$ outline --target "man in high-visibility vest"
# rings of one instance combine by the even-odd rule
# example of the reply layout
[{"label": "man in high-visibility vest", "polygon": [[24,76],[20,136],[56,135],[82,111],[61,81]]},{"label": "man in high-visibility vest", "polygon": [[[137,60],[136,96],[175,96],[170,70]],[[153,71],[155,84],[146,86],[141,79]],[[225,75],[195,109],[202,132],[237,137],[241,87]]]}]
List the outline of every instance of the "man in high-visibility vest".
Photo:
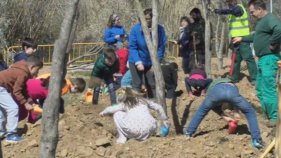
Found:
[{"label": "man in high-visibility vest", "polygon": [[[228,15],[229,29],[229,34],[231,38],[240,37],[242,37],[250,35],[249,23],[248,18],[248,14],[246,10],[242,4],[238,4],[236,0],[226,0],[229,5],[229,9],[216,9],[214,10],[216,14],[223,15]],[[252,85],[256,85],[255,84],[257,73],[257,66],[255,61],[250,47],[250,43],[242,42],[238,44],[233,45],[235,46],[234,51],[233,57],[234,64],[233,69],[232,69],[230,74],[230,78],[233,82],[237,82],[239,81],[240,69],[240,65],[242,60],[246,61]]]}]

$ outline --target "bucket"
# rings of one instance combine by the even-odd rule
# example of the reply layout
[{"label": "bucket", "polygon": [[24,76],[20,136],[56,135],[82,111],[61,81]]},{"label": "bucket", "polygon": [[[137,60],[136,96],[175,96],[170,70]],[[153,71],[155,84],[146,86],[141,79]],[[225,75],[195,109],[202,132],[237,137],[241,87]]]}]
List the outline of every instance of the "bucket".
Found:
[{"label": "bucket", "polygon": [[88,90],[86,93],[86,98],[85,99],[87,103],[91,103],[92,101],[93,95],[93,91],[92,90]]},{"label": "bucket", "polygon": [[43,113],[43,109],[37,105],[34,106],[32,111],[37,114],[41,114],[40,115]]}]

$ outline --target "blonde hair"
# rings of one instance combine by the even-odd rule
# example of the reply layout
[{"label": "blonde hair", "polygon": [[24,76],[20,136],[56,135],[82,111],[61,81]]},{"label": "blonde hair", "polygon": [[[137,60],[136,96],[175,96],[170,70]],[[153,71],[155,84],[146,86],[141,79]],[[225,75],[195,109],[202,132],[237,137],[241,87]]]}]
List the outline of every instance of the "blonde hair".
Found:
[{"label": "blonde hair", "polygon": [[117,93],[117,98],[118,102],[123,102],[125,106],[129,109],[133,108],[137,105],[138,105],[139,102],[146,103],[147,105],[147,103],[146,99],[143,98],[144,94],[137,92],[131,88],[128,87],[120,89]]}]

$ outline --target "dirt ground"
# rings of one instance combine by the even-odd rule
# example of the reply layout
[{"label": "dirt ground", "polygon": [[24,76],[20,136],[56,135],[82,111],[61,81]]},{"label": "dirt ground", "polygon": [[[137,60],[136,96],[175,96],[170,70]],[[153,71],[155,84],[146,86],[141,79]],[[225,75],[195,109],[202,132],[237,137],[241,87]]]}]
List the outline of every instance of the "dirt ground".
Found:
[{"label": "dirt ground", "polygon": [[[59,140],[56,157],[61,158],[97,158],[101,157],[118,158],[177,158],[237,158],[246,158],[259,157],[264,150],[260,151],[252,147],[246,119],[243,115],[235,134],[228,135],[227,130],[227,123],[211,111],[203,121],[197,131],[194,138],[188,139],[181,133],[185,129],[195,111],[202,101],[203,97],[197,98],[194,102],[190,102],[185,89],[183,72],[180,68],[179,73],[178,90],[183,90],[184,93],[176,99],[167,101],[169,119],[171,123],[170,134],[166,137],[152,137],[145,141],[141,142],[134,140],[129,140],[126,144],[122,145],[116,144],[116,131],[112,117],[100,117],[99,114],[105,107],[109,106],[109,96],[100,96],[99,106],[85,103],[84,94],[68,94],[65,99],[67,104],[65,114],[61,116],[59,123]],[[25,140],[17,144],[8,144],[3,141],[2,146],[5,158],[38,158],[41,133],[41,123],[40,121],[35,124],[27,124],[21,123],[21,127],[25,127],[24,134]],[[271,142],[273,136],[270,128],[266,127],[264,119],[260,111],[258,100],[255,95],[255,89],[251,85],[247,79],[248,70],[243,70],[241,75],[242,77],[241,82],[237,84],[241,93],[257,110],[258,119],[263,139],[267,145]],[[224,76],[229,70],[229,60],[225,59],[225,66],[223,70],[218,71],[216,64],[212,64],[213,76]],[[267,157],[274,157],[270,155]]]}]

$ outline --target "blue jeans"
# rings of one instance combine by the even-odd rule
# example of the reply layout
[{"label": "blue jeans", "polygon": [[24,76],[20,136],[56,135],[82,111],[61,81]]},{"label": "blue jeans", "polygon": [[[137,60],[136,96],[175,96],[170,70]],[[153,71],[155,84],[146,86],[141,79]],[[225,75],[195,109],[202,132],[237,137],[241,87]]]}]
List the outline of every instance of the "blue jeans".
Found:
[{"label": "blue jeans", "polygon": [[[111,105],[116,104],[116,99],[115,88],[114,83],[112,78],[108,79],[104,79],[105,82],[108,87],[109,91],[110,98],[111,104]],[[98,104],[100,90],[100,86],[96,87],[94,89],[94,95],[92,103],[94,104]]]},{"label": "blue jeans", "polygon": [[240,95],[238,90],[236,86],[226,83],[221,83],[214,86],[206,97],[202,104],[199,107],[192,119],[187,129],[186,133],[193,134],[194,134],[199,125],[203,119],[211,109],[218,107],[216,106],[221,106],[221,103],[226,102],[227,102],[231,105],[236,107],[244,113],[247,119],[249,126],[249,128],[252,138],[255,139],[261,138],[258,124],[254,108],[252,106],[245,98]]},{"label": "blue jeans", "polygon": [[[19,109],[18,105],[14,100],[11,95],[12,94],[8,92],[6,88],[0,86],[0,133],[5,133],[5,131],[8,133],[15,133],[17,128],[19,117]],[[6,126],[6,130],[4,129],[3,124],[5,120],[7,121]]]},{"label": "blue jeans", "polygon": [[121,88],[123,88],[130,87],[131,89],[132,85],[132,75],[130,70],[127,70],[127,71],[124,75],[121,80]]}]

